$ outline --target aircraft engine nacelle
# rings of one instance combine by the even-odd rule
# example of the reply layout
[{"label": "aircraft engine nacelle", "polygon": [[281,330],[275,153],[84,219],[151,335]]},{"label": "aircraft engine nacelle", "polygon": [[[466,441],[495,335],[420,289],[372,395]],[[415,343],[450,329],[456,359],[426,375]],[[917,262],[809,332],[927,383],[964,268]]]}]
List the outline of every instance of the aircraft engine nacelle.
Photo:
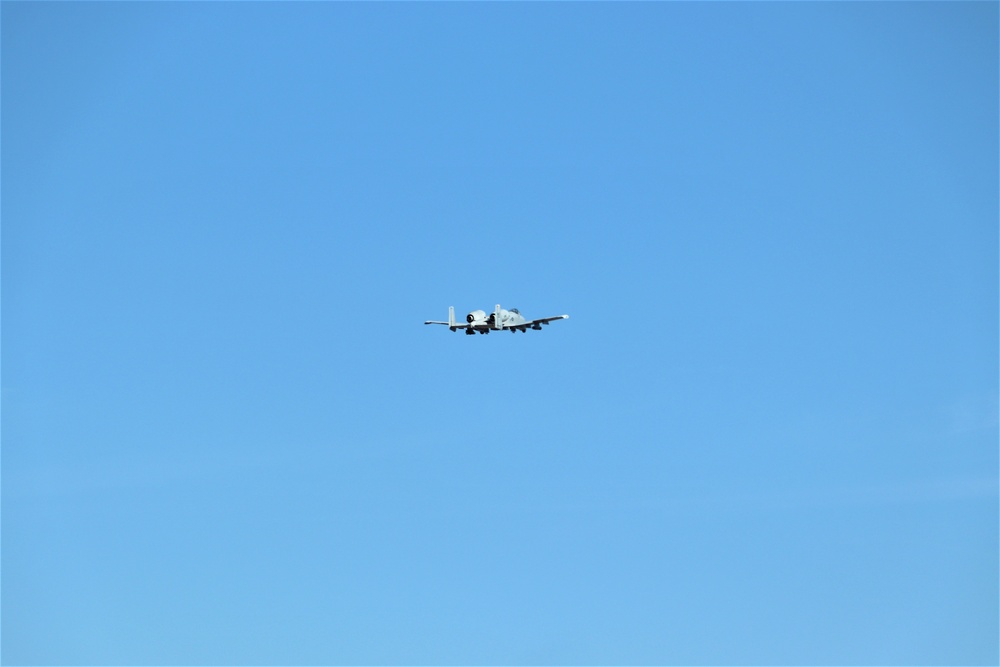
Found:
[{"label": "aircraft engine nacelle", "polygon": [[467,322],[471,324],[471,323],[479,321],[480,323],[486,319],[486,312],[481,310],[475,310],[477,311],[470,312],[467,316]]},{"label": "aircraft engine nacelle", "polygon": [[499,324],[497,321],[497,312],[490,313],[487,319],[489,326],[493,328],[499,328],[500,324],[508,320],[508,311],[501,309],[499,312]]}]

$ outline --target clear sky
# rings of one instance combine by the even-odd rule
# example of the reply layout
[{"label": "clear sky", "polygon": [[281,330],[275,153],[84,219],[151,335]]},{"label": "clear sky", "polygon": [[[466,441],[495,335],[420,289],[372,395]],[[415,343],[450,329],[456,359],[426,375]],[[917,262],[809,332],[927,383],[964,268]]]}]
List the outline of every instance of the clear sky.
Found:
[{"label": "clear sky", "polygon": [[[349,3],[2,3],[2,661],[7,664],[997,664],[998,656],[998,3]],[[571,314],[540,332],[468,336],[421,323],[498,304],[534,317]]]}]

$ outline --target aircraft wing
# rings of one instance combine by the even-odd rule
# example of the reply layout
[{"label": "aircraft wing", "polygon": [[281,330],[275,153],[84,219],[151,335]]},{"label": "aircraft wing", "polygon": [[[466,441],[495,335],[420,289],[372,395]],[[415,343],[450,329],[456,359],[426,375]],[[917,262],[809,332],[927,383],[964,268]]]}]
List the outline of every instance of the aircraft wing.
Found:
[{"label": "aircraft wing", "polygon": [[448,326],[454,329],[464,328],[468,328],[470,325],[466,323],[452,323],[444,321],[425,321],[424,324],[438,324]]},{"label": "aircraft wing", "polygon": [[565,314],[557,316],[532,320],[525,323],[529,325],[540,324],[546,325],[552,321],[564,319],[568,319],[570,316]]},{"label": "aircraft wing", "polygon": [[558,316],[529,320],[518,324],[506,325],[505,328],[514,329],[518,329],[524,332],[530,329],[540,330],[542,325],[548,325],[550,322],[563,319],[568,319],[569,316],[564,314]]}]

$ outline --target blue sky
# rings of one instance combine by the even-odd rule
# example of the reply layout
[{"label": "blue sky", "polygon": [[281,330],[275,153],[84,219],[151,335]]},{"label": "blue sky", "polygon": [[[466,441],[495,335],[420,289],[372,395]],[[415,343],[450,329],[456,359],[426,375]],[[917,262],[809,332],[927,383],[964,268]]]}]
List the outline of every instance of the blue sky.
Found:
[{"label": "blue sky", "polygon": [[[2,3],[2,662],[12,664],[993,664],[998,662],[998,8],[997,3],[385,3]],[[570,313],[540,333],[467,337],[421,323],[499,303],[533,317]]]}]

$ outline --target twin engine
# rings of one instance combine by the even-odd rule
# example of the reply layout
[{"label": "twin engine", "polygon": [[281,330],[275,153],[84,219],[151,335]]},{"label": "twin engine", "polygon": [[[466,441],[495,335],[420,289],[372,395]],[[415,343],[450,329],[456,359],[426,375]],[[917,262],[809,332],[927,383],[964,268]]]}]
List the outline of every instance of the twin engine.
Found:
[{"label": "twin engine", "polygon": [[471,324],[475,322],[482,322],[486,320],[486,312],[482,310],[476,310],[468,314],[466,319],[467,323]]}]

